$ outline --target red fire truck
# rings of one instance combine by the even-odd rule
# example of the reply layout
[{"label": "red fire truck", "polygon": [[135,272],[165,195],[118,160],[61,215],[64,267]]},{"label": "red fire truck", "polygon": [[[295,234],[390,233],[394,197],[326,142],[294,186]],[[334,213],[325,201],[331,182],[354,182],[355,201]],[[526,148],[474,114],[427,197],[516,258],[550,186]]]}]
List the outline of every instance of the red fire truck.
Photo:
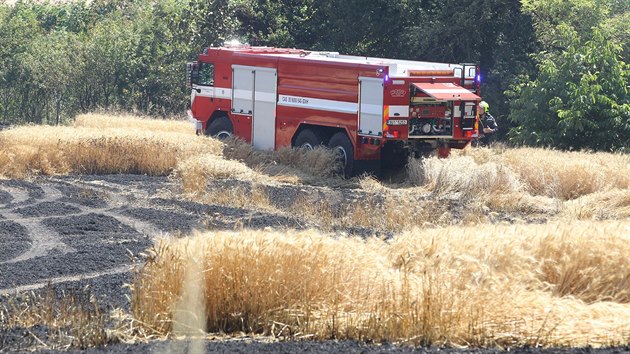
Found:
[{"label": "red fire truck", "polygon": [[251,143],[256,149],[271,150],[287,146],[311,148],[324,145],[338,151],[344,174],[348,176],[364,171],[374,171],[380,168],[381,162],[406,159],[409,153],[419,154],[437,150],[441,156],[447,156],[451,148],[464,148],[477,134],[477,106],[480,101],[478,67],[473,64],[450,64],[342,55],[338,53],[266,47],[239,46],[207,47],[194,62],[188,64],[188,82],[191,88],[191,108],[187,114],[196,125],[197,132],[221,138],[234,135]]}]

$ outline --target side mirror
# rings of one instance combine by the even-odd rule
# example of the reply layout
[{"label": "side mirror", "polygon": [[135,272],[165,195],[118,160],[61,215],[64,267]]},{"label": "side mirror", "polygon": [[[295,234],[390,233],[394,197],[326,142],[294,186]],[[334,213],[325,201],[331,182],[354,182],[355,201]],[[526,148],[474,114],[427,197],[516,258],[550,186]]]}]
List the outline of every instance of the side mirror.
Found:
[{"label": "side mirror", "polygon": [[189,87],[194,83],[198,83],[199,71],[199,67],[198,62],[194,61],[196,62],[189,62],[186,67],[187,69],[187,78],[186,82]]}]

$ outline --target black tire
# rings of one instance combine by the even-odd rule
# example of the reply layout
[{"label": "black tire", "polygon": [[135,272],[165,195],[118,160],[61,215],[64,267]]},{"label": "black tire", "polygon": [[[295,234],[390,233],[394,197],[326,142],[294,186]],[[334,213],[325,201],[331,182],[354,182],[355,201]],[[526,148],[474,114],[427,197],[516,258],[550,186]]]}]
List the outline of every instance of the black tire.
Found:
[{"label": "black tire", "polygon": [[214,119],[209,125],[206,130],[206,134],[221,140],[229,138],[233,133],[233,126],[230,120],[227,116],[219,116]]},{"label": "black tire", "polygon": [[294,147],[299,148],[303,148],[307,149],[312,150],[318,146],[322,145],[323,141],[316,132],[311,129],[303,129],[298,135],[295,140]]},{"label": "black tire", "polygon": [[343,173],[344,177],[348,178],[353,176],[354,168],[354,151],[353,146],[350,140],[344,132],[338,132],[333,135],[330,140],[328,144],[329,148],[333,149],[339,154],[340,168],[340,173]]}]

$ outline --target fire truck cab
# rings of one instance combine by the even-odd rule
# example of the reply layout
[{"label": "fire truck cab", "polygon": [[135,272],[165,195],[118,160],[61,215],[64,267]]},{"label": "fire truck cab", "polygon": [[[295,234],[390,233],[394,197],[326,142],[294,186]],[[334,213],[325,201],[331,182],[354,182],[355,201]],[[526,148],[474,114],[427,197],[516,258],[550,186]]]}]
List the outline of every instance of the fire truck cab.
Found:
[{"label": "fire truck cab", "polygon": [[287,146],[311,148],[323,145],[338,151],[344,174],[350,176],[361,172],[378,170],[382,162],[406,158],[410,153],[419,154],[436,150],[443,156],[448,154],[450,148],[464,148],[477,134],[477,107],[480,100],[478,68],[473,64],[450,64],[343,55],[339,53],[265,47],[237,46],[207,47],[194,62],[188,63],[188,83],[191,88],[191,108],[188,113],[198,133],[222,138],[235,135],[251,143],[256,149],[271,150]]}]

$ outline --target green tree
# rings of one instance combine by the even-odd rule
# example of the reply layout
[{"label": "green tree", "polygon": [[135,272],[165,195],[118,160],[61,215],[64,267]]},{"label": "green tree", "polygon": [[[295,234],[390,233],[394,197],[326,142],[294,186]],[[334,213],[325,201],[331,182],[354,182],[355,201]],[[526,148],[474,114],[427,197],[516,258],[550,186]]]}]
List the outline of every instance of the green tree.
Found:
[{"label": "green tree", "polygon": [[184,1],[180,0],[163,0],[140,7],[134,21],[139,38],[139,42],[135,51],[137,64],[130,87],[135,103],[135,108],[150,114],[167,114],[184,112],[190,95],[184,84],[186,62],[194,59],[204,46],[221,45],[226,41],[233,38],[236,30],[237,22],[233,15],[233,6],[226,0],[205,1],[199,0]]},{"label": "green tree", "polygon": [[610,150],[621,149],[628,146],[628,69],[624,61],[624,32],[614,30],[625,26],[615,21],[627,17],[628,3],[617,0],[522,0],[524,12],[532,17],[535,25],[538,43],[541,50],[532,56],[537,62],[537,72],[532,79],[526,78],[509,93],[512,98],[510,119],[516,127],[510,131],[510,141],[517,143],[554,146],[570,149],[586,148]]},{"label": "green tree", "polygon": [[565,36],[565,28],[568,27],[575,31],[576,35],[580,37],[585,36],[590,36],[592,29],[604,21],[608,16],[610,12],[610,1],[604,0],[521,0],[524,13],[528,14],[532,17],[537,34],[538,41],[542,46],[544,51],[561,50],[564,48],[556,42],[557,40]]},{"label": "green tree", "polygon": [[623,48],[622,55],[623,59],[626,63],[630,63],[630,2],[626,2],[627,9],[625,11],[612,16],[604,21],[601,25],[602,31],[606,34],[605,35]]},{"label": "green tree", "polygon": [[6,5],[0,5],[0,101],[2,105],[2,119],[4,124],[8,123],[28,121],[28,112],[27,107],[31,101],[32,95],[29,89],[28,82],[23,77],[24,70],[20,57],[29,50],[32,41],[42,35],[37,19],[36,14],[28,4],[21,1],[12,6]]},{"label": "green tree", "polygon": [[[63,106],[72,100],[72,84],[77,73],[76,68],[77,37],[72,33],[61,30],[56,30],[44,36],[40,36],[33,40],[29,49],[21,58],[24,71],[24,75],[34,95],[30,104],[32,117],[31,121],[59,124],[61,122],[62,110],[67,108]],[[66,111],[70,115],[74,114],[74,110],[70,105]],[[51,118],[50,113],[55,115]]]},{"label": "green tree", "polygon": [[130,90],[135,73],[142,64],[137,57],[137,48],[140,42],[140,33],[137,29],[137,25],[133,18],[129,18],[121,12],[111,12],[105,18],[93,25],[84,41],[79,66],[81,74],[76,84],[77,90],[76,94],[78,107],[83,112],[101,108],[132,109],[128,101],[133,101],[133,94]]},{"label": "green tree", "polygon": [[539,65],[539,76],[534,80],[523,84],[515,90],[510,117],[518,126],[510,132],[512,142],[536,145],[555,146],[568,149],[578,149],[619,150],[630,146],[630,102],[627,85],[630,75],[630,69],[620,58],[620,47],[610,42],[598,31],[594,32],[592,38],[585,40],[580,38],[577,32],[567,26],[557,28],[564,33],[563,40],[557,42],[567,46],[556,56],[543,58]]},{"label": "green tree", "polygon": [[232,4],[234,11],[234,16],[239,20],[238,37],[246,40],[249,44],[282,47],[312,47],[313,37],[308,23],[314,14],[314,0],[287,0],[283,1],[261,0],[233,0]]},{"label": "green tree", "polygon": [[390,1],[386,0],[324,0],[314,2],[308,19],[304,24],[309,30],[311,36],[300,38],[303,43],[310,44],[308,49],[313,49],[331,51],[337,51],[349,54],[371,56],[381,56],[405,59],[410,54],[403,42],[404,28],[409,22],[412,15],[408,12],[410,8],[409,2],[405,0]]}]

